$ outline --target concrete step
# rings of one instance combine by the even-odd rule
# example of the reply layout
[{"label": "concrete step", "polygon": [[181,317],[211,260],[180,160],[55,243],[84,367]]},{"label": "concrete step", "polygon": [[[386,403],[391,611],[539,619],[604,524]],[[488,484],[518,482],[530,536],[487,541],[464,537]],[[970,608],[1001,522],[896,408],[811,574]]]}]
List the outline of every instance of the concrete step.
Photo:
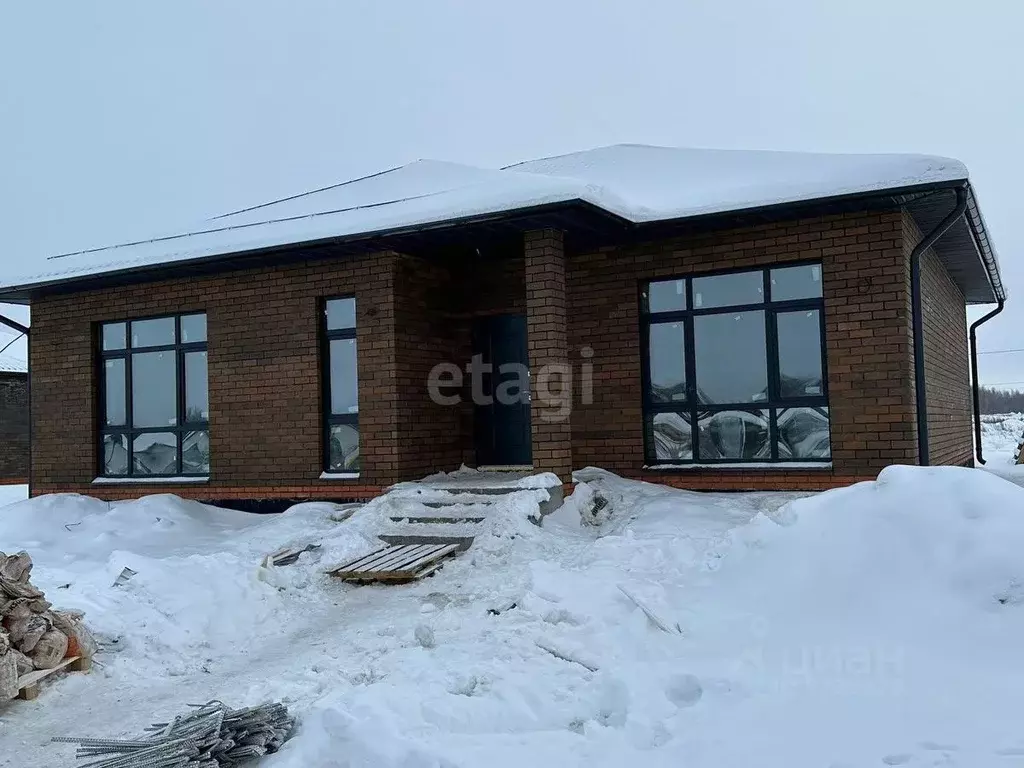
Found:
[{"label": "concrete step", "polygon": [[477,517],[471,516],[434,516],[409,515],[405,516],[391,516],[389,519],[393,522],[415,524],[466,524],[464,523],[477,524],[483,522],[486,518],[482,516]]},{"label": "concrete step", "polygon": [[460,551],[468,550],[474,541],[473,536],[453,536],[406,534],[385,534],[377,537],[384,542],[391,545],[423,544],[457,544]]}]

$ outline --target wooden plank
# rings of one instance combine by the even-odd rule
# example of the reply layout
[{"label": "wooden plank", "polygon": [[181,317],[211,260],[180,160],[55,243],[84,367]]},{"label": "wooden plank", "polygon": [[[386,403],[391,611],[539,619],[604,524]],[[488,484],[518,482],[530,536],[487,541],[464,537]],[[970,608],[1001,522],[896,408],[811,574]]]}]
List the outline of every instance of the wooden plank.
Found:
[{"label": "wooden plank", "polygon": [[418,550],[430,545],[422,544],[406,544],[397,546],[391,545],[375,551],[369,555],[350,562],[333,569],[331,573],[338,575],[351,572],[363,572],[371,569],[375,566],[388,562],[397,557],[404,556],[409,550]]},{"label": "wooden plank", "polygon": [[77,655],[63,660],[55,667],[51,669],[39,670],[34,671],[21,676],[18,681],[19,691],[18,697],[23,700],[33,700],[39,695],[39,683],[47,677],[67,667],[75,668],[72,666],[81,661],[89,662],[89,659],[81,659]]},{"label": "wooden plank", "polygon": [[393,570],[393,566],[410,558],[423,553],[437,545],[427,544],[420,545],[402,545],[392,548],[393,551],[389,554],[372,563],[366,564],[357,569],[366,572]]},{"label": "wooden plank", "polygon": [[373,567],[363,570],[376,571],[390,571],[401,570],[404,564],[415,560],[421,557],[428,556],[444,545],[430,544],[421,544],[423,545],[411,546],[408,545],[396,548],[396,555],[388,561],[379,563]]},{"label": "wooden plank", "polygon": [[411,580],[417,578],[421,575],[421,571],[433,563],[453,554],[458,548],[454,545],[448,545],[423,555],[411,561],[404,561],[385,571],[374,571],[371,575],[382,579],[397,580]]},{"label": "wooden plank", "polygon": [[436,545],[436,549],[432,553],[427,553],[420,557],[410,562],[404,563],[402,567],[394,569],[395,570],[406,572],[415,572],[418,568],[429,564],[431,561],[441,559],[455,552],[459,548],[454,543],[447,545]]},{"label": "wooden plank", "polygon": [[390,548],[390,546],[387,547],[379,548],[366,555],[360,557],[338,566],[335,570],[351,569],[371,559],[379,556]]}]

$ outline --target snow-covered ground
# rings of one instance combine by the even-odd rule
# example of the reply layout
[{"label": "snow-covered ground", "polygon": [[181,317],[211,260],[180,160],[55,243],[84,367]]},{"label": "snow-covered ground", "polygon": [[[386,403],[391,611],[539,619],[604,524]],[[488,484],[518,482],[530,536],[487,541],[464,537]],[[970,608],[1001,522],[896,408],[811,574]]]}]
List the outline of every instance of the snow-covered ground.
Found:
[{"label": "snow-covered ground", "polygon": [[[331,504],[304,504],[276,517],[217,510],[163,495],[114,505],[75,496],[55,496],[0,509],[0,550],[28,549],[36,561],[34,580],[58,606],[81,608],[104,645],[93,674],[63,676],[35,700],[0,708],[0,766],[72,765],[70,747],[48,743],[51,735],[127,735],[192,703],[217,698],[238,706],[283,698],[300,718],[300,728],[281,753],[258,763],[269,768],[317,767],[692,766],[703,767],[1024,766],[1024,671],[1019,652],[1024,619],[1024,490],[990,473],[968,469],[891,467],[874,481],[823,494],[700,494],[626,481],[599,470],[583,470],[576,494],[539,529],[527,521],[543,491],[526,489],[498,507],[471,550],[422,583],[397,587],[350,587],[322,574],[326,566],[368,550],[384,524],[388,502],[377,500],[349,517]],[[271,572],[257,567],[263,555],[284,545],[323,542],[322,552]],[[110,586],[126,565],[138,573],[122,587]],[[668,631],[660,630],[625,592],[644,605]]]},{"label": "snow-covered ground", "polygon": [[1016,466],[1015,455],[1019,444],[1024,436],[1024,414],[1019,413],[982,415],[982,438],[983,456],[985,460],[985,469],[1024,487],[1024,465]]}]

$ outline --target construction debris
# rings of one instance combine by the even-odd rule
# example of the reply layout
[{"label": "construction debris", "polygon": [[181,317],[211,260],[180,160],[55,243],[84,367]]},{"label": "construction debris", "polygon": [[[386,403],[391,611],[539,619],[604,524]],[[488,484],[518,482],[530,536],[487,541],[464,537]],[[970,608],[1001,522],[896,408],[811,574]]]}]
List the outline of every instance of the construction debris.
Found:
[{"label": "construction debris", "polygon": [[295,721],[282,703],[266,703],[255,707],[233,710],[217,700],[201,705],[189,705],[196,710],[166,723],[157,723],[148,728],[146,735],[134,740],[63,737],[54,738],[53,742],[79,744],[75,757],[91,768],[130,768],[134,766],[162,766],[178,768],[218,768],[236,765],[278,751],[291,734]]},{"label": "construction debris", "polygon": [[97,647],[95,640],[83,624],[81,613],[56,611],[40,591],[30,583],[31,559],[25,551],[10,556],[0,551],[0,701],[5,701],[32,687],[47,672],[80,660],[79,668],[86,669]]},{"label": "construction debris", "polygon": [[443,560],[459,554],[461,545],[454,543],[420,543],[391,545],[374,551],[328,571],[329,574],[350,582],[367,583],[373,582],[406,583],[431,575],[443,565]]},{"label": "construction debris", "polygon": [[304,547],[283,548],[265,557],[261,564],[265,568],[291,565],[297,562],[300,556],[304,553],[309,552],[313,553],[319,551],[323,546],[319,544],[309,544]]}]

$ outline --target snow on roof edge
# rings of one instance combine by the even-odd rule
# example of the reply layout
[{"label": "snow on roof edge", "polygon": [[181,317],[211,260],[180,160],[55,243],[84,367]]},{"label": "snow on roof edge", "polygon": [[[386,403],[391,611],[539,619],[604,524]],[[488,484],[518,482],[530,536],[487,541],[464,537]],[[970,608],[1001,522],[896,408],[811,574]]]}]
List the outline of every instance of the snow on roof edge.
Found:
[{"label": "snow on roof edge", "polygon": [[[513,214],[542,205],[584,203],[637,225],[822,201],[901,192],[968,181],[967,168],[957,160],[923,155],[826,155],[807,153],[730,150],[691,150],[631,145],[618,145],[517,163],[500,170],[466,168],[484,175],[481,184],[438,182],[436,189],[419,195],[376,200],[334,210],[316,210],[282,218],[215,226],[226,218],[343,188],[412,168],[415,163],[228,213],[206,220],[204,229],[68,254],[44,262],[46,268],[0,282],[0,295],[102,276],[110,276],[177,263],[212,260],[275,248],[344,238],[352,240],[397,233],[412,228],[461,225],[486,215]],[[188,247],[167,251],[161,243],[188,243]],[[660,167],[663,155],[679,167],[664,170]],[[794,165],[796,182],[785,177],[786,164]],[[568,165],[568,173],[560,173],[559,165]],[[726,173],[714,174],[722,165]]]}]

